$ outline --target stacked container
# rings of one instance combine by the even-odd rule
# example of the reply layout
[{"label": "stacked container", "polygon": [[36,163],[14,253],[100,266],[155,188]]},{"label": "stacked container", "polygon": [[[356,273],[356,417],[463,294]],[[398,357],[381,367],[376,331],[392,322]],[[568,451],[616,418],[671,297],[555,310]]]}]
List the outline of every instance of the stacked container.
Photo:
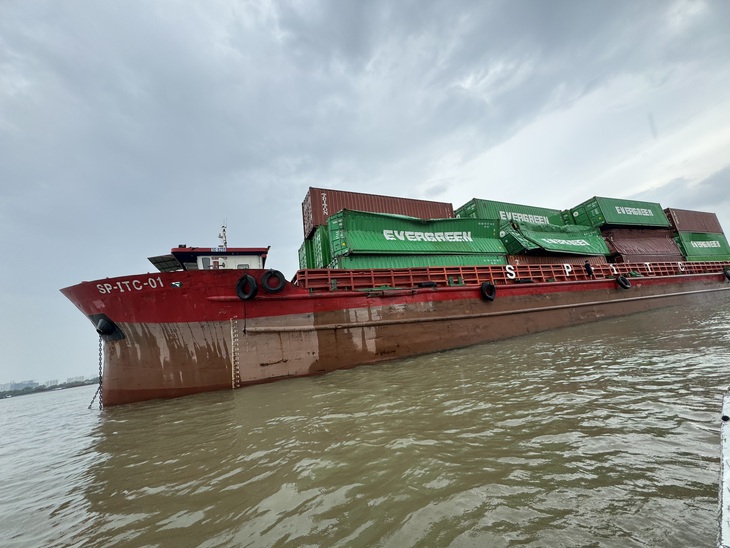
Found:
[{"label": "stacked container", "polygon": [[605,225],[640,227],[669,227],[669,223],[660,204],[651,202],[599,197],[594,197],[571,209],[573,224],[601,227]]},{"label": "stacked container", "polygon": [[347,268],[404,268],[418,266],[464,266],[506,264],[505,249],[498,237],[498,222],[493,220],[449,218],[425,220],[405,216],[347,210],[342,210],[328,219],[330,243],[334,267]]},{"label": "stacked container", "polygon": [[301,246],[300,246],[298,254],[299,258],[299,268],[301,269],[316,268],[313,259],[312,239],[305,239]]},{"label": "stacked container", "polygon": [[680,209],[672,208],[666,208],[664,212],[671,226],[675,232],[690,232],[703,233],[722,234],[723,230],[715,213],[704,212]]},{"label": "stacked container", "polygon": [[662,262],[682,260],[682,254],[672,239],[669,222],[660,204],[651,202],[600,197],[594,197],[571,209],[571,217],[574,223],[599,227],[610,251],[611,261],[628,263],[645,262]]},{"label": "stacked container", "polygon": [[310,187],[302,205],[304,237],[310,238],[317,226],[322,226],[326,224],[328,218],[342,209],[346,209],[370,212],[397,214],[424,219],[443,218],[454,218],[454,212],[452,203],[429,201],[352,192]]},{"label": "stacked container", "polygon": [[330,243],[330,236],[327,221],[333,215],[344,209],[357,210],[369,212],[398,214],[422,219],[441,218],[454,218],[453,205],[449,203],[376,195],[311,187],[308,191],[302,204],[302,213],[305,241],[300,249],[299,258],[299,268],[329,268],[333,258]]},{"label": "stacked container", "polygon": [[550,258],[560,262],[571,262],[579,257],[583,261],[589,256],[598,256],[602,262],[609,251],[597,228],[590,226],[577,226],[571,222],[570,212],[546,208],[478,199],[474,199],[455,210],[456,217],[471,217],[481,219],[492,219],[500,222],[500,239],[510,255],[512,264],[527,263],[532,254]]},{"label": "stacked container", "polygon": [[465,218],[492,219],[504,222],[516,221],[537,224],[564,224],[560,210],[493,201],[474,198],[454,211],[456,217]]},{"label": "stacked container", "polygon": [[687,261],[730,261],[730,248],[716,215],[712,213],[670,208],[663,210],[675,232],[675,240]]}]

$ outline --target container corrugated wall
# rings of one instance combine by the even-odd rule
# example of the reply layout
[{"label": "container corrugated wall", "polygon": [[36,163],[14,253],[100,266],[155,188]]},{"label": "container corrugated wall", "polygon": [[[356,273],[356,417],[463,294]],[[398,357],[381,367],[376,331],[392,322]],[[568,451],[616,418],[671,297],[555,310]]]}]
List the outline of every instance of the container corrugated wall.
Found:
[{"label": "container corrugated wall", "polygon": [[682,252],[688,261],[726,261],[730,260],[730,247],[724,234],[719,234],[688,232],[679,232],[677,235],[677,242]]},{"label": "container corrugated wall", "polygon": [[715,213],[704,212],[680,209],[672,208],[666,208],[664,211],[674,230],[678,232],[717,233],[724,233],[724,232]]},{"label": "container corrugated wall", "polygon": [[571,209],[571,213],[574,224],[585,225],[599,227],[606,225],[669,227],[669,222],[660,204],[651,202],[599,197],[595,197]]},{"label": "container corrugated wall", "polygon": [[306,239],[302,244],[299,249],[299,268],[302,269],[311,268],[315,268],[315,265],[313,261],[313,257],[312,240]]},{"label": "container corrugated wall", "polygon": [[331,239],[327,225],[316,227],[312,240],[313,260],[313,268],[326,268],[332,260],[331,245]]},{"label": "container corrugated wall", "polygon": [[674,262],[684,260],[684,256],[673,238],[673,233],[672,229],[654,228],[615,228],[607,229],[603,228],[602,234],[608,246],[615,262]]},{"label": "container corrugated wall", "polygon": [[454,218],[425,220],[409,217],[348,210],[343,210],[331,216],[328,222],[330,242],[333,257],[355,253],[360,254],[390,254],[394,255],[421,254],[439,255],[444,254],[498,253],[503,255],[507,252],[498,237],[498,222],[493,220],[471,219],[458,219]]},{"label": "container corrugated wall", "polygon": [[325,225],[329,217],[343,209],[404,215],[423,219],[454,218],[453,206],[451,203],[403,198],[311,187],[308,192],[302,205],[304,238],[309,238],[317,226]]},{"label": "container corrugated wall", "polygon": [[538,224],[565,224],[560,210],[487,200],[474,198],[462,206],[456,209],[454,213],[456,217],[465,218],[492,219],[502,221],[509,221],[526,222]]}]

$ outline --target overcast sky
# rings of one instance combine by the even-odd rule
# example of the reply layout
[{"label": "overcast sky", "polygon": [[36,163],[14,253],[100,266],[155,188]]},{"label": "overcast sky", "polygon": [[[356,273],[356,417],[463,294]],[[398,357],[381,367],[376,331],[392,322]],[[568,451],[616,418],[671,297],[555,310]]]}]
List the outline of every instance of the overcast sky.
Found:
[{"label": "overcast sky", "polygon": [[595,196],[651,200],[672,207],[716,212],[725,230],[730,230],[730,11],[729,1],[594,0],[412,1],[187,1],[5,0],[0,3],[0,241],[7,254],[0,263],[0,383],[30,379],[42,382],[98,372],[98,338],[90,323],[58,290],[81,281],[153,271],[147,259],[180,244],[216,246],[220,226],[227,222],[229,246],[272,246],[267,264],[293,277],[302,240],[301,202],[310,186],[451,202],[456,207],[475,197],[565,210]]}]

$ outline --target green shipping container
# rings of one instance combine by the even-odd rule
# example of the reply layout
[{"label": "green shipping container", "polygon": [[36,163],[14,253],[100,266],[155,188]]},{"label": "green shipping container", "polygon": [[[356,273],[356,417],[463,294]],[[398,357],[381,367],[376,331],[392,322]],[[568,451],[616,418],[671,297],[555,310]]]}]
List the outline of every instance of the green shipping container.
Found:
[{"label": "green shipping container", "polygon": [[313,253],[313,241],[307,238],[299,249],[299,268],[302,269],[310,268],[314,268]]},{"label": "green shipping container", "polygon": [[540,246],[524,237],[521,232],[514,227],[509,223],[503,223],[503,224],[500,230],[500,238],[506,249],[508,254],[512,255],[516,255],[541,248]]},{"label": "green shipping container", "polygon": [[332,257],[328,227],[323,225],[317,227],[312,238],[312,248],[313,264],[312,268],[326,268],[331,261]]},{"label": "green shipping container", "polygon": [[332,257],[354,254],[392,254],[459,255],[477,253],[506,254],[505,249],[498,237],[498,222],[493,220],[469,219],[458,219],[454,218],[423,220],[410,217],[348,210],[342,210],[328,219],[328,224]]},{"label": "green shipping container", "polygon": [[661,205],[657,203],[620,199],[595,197],[571,209],[574,224],[598,227],[606,225],[669,227],[670,225]]},{"label": "green shipping container", "polygon": [[330,268],[349,269],[390,269],[431,267],[507,265],[505,254],[480,254],[458,255],[380,255],[352,255],[335,257],[330,265]]},{"label": "green shipping container", "polygon": [[525,223],[504,223],[501,228],[500,236],[509,254],[517,254],[538,249],[553,253],[561,253],[585,255],[610,255],[610,251],[605,241],[597,228],[588,226],[570,225],[548,225]]},{"label": "green shipping container", "polygon": [[689,261],[730,261],[730,246],[724,234],[679,232],[675,240],[684,256]]},{"label": "green shipping container", "polygon": [[502,222],[507,221],[528,222],[538,224],[565,224],[560,210],[486,200],[474,198],[456,210],[454,216],[462,218],[493,219]]}]

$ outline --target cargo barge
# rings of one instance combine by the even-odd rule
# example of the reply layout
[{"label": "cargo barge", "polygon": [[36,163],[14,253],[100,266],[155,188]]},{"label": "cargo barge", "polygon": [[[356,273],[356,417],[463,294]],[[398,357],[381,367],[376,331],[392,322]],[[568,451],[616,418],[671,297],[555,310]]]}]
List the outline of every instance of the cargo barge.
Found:
[{"label": "cargo barge", "polygon": [[[659,308],[704,301],[730,302],[730,261],[714,248],[711,260],[619,262],[596,228],[550,225],[569,216],[558,211],[536,224],[537,215],[499,219],[477,219],[469,226],[463,218],[418,219],[389,211],[382,225],[371,211],[330,211],[317,222],[307,221],[307,207],[312,208],[311,190],[303,206],[305,242],[312,242],[322,223],[328,223],[326,250],[331,254],[326,269],[308,266],[308,254],[300,252],[300,269],[290,281],[279,271],[265,267],[269,248],[230,248],[224,238],[217,248],[176,247],[167,255],[149,258],[160,272],[85,282],[60,290],[93,323],[103,347],[103,375],[99,382],[105,406],[218,390],[323,373],[417,355],[452,349]],[[336,268],[332,265],[358,261],[366,268]],[[587,244],[585,255],[567,253],[583,243]],[[374,245],[373,234],[393,247]],[[375,268],[391,261],[396,267]],[[509,254],[502,241],[515,248]],[[710,241],[704,237],[688,241]]]}]

